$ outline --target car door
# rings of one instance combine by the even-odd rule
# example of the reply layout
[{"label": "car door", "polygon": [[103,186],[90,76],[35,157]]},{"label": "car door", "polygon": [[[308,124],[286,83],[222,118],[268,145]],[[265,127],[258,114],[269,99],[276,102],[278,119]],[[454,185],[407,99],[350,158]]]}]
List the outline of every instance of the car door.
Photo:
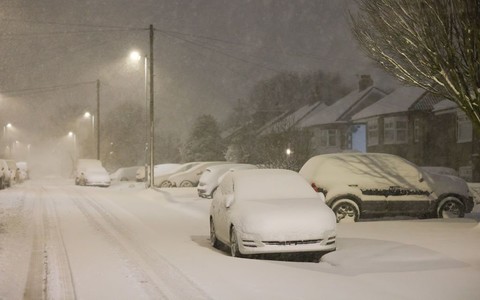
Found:
[{"label": "car door", "polygon": [[423,172],[419,168],[408,162],[404,161],[398,161],[396,166],[393,166],[398,172],[396,183],[391,185],[387,198],[387,206],[389,213],[396,214],[401,214],[416,215],[425,213],[429,210],[433,200],[431,194],[431,188],[425,179]]},{"label": "car door", "polygon": [[218,190],[214,195],[212,202],[212,208],[214,212],[214,218],[216,233],[218,238],[224,242],[229,242],[229,232],[230,228],[229,211],[231,209],[226,207],[227,199],[234,196],[233,191],[233,181],[232,174],[227,174],[219,185]]}]

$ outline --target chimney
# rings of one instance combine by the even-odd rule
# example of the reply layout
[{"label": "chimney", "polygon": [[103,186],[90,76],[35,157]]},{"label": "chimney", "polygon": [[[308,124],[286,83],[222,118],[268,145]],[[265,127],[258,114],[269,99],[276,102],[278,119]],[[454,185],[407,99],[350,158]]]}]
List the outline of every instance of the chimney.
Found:
[{"label": "chimney", "polygon": [[366,74],[362,74],[364,75],[360,75],[360,79],[358,85],[359,83],[359,91],[362,91],[369,87],[373,85],[373,80],[370,75]]}]

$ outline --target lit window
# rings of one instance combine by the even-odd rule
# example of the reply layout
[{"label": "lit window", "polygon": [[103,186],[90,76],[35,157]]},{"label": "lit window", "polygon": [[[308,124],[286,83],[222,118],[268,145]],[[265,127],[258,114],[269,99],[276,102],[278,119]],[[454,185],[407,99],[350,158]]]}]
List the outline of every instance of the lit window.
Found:
[{"label": "lit window", "polygon": [[408,137],[408,120],[406,116],[399,116],[397,117],[388,117],[384,119],[384,144],[398,144],[407,143]]}]

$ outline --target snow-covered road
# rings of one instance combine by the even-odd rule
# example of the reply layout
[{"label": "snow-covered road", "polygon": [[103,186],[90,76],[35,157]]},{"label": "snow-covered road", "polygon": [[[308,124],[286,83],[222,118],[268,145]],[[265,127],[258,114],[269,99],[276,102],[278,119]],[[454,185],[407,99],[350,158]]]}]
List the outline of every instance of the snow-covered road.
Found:
[{"label": "snow-covered road", "polygon": [[196,198],[196,190],[189,188],[156,190],[144,190],[141,184],[117,183],[109,188],[74,187],[72,180],[31,180],[0,192],[0,299],[268,299],[480,299],[480,214],[475,207],[475,212],[460,220],[405,220],[373,221],[350,224],[341,224],[338,228],[338,250],[323,257],[321,263],[231,258],[226,253],[210,248],[208,238],[208,212],[210,200]]}]

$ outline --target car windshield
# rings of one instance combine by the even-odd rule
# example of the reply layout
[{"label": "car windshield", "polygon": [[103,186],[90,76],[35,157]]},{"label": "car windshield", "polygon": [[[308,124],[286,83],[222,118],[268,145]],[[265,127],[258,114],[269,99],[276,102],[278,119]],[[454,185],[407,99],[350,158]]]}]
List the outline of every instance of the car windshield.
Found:
[{"label": "car windshield", "polygon": [[260,172],[249,172],[250,170],[240,170],[242,171],[237,171],[235,175],[236,179],[234,188],[237,198],[244,201],[266,200],[269,201],[287,199],[317,198],[317,194],[303,178],[294,172],[277,172],[280,170],[252,170],[255,171],[262,171]]}]

